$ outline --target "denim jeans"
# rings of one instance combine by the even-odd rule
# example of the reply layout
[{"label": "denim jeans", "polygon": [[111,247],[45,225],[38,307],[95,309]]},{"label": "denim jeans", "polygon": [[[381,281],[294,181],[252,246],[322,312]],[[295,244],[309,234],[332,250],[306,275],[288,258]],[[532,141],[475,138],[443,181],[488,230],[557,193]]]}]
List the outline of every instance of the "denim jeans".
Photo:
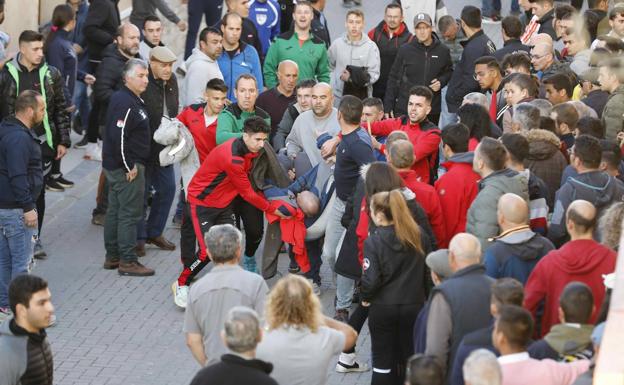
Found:
[{"label": "denim jeans", "polygon": [[112,171],[104,169],[104,173],[109,184],[108,201],[108,208],[104,228],[104,240],[107,260],[116,261],[120,260],[126,263],[135,262],[138,258],[135,250],[137,237],[137,224],[142,219],[145,185],[145,169],[143,165],[137,164],[138,175],[131,183],[126,180],[126,169],[120,168]]},{"label": "denim jeans", "polygon": [[[336,259],[346,232],[340,221],[345,211],[345,202],[336,197],[334,204],[330,209],[323,248],[322,258],[334,271]],[[349,309],[351,305],[354,289],[354,281],[341,275],[336,275],[337,297],[336,309]]]},{"label": "denim jeans", "polygon": [[9,307],[8,294],[8,288],[12,279],[21,274],[26,274],[28,271],[28,265],[32,257],[33,251],[33,245],[32,238],[38,229],[25,226],[24,221],[24,214],[22,209],[0,209],[0,307]]},{"label": "denim jeans", "polygon": [[87,91],[88,85],[81,81],[76,81],[74,91],[72,103],[77,107],[77,110],[80,114],[80,122],[83,130],[87,129],[89,116],[91,108],[90,100]]},{"label": "denim jeans", "polygon": [[448,112],[448,106],[446,100],[446,94],[448,89],[448,85],[442,89],[441,94],[441,100],[442,98],[441,106],[441,110],[440,119],[438,125],[439,128],[442,129],[448,125],[458,122],[457,114]]},{"label": "denim jeans", "polygon": [[[145,179],[145,190],[144,213],[137,227],[138,240],[143,240],[160,236],[164,231],[168,217],[176,192],[176,186],[175,175],[173,165],[162,167],[155,164],[146,166]],[[147,220],[144,218],[147,211],[147,198],[150,187],[154,188],[155,192],[153,196]]]},{"label": "denim jeans", "polygon": [[486,17],[491,17],[494,13],[500,14],[501,8],[501,1],[499,0],[482,0],[482,15]]}]

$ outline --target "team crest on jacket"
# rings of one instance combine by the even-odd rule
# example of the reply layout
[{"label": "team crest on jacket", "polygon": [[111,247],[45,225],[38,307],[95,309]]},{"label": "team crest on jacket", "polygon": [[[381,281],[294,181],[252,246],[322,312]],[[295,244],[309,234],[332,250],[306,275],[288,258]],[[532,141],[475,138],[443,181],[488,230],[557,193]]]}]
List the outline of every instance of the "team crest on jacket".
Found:
[{"label": "team crest on jacket", "polygon": [[494,53],[496,50],[496,48],[494,44],[490,39],[487,43],[487,47],[490,52],[490,53]]},{"label": "team crest on jacket", "polygon": [[366,271],[370,266],[370,262],[368,258],[364,258],[363,261],[363,270]]},{"label": "team crest on jacket", "polygon": [[139,114],[143,120],[147,119],[147,115],[145,111],[143,109],[139,109]]},{"label": "team crest on jacket", "polygon": [[122,119],[118,119],[116,123],[116,126],[119,128],[123,128],[124,124],[124,120]]},{"label": "team crest on jacket", "polygon": [[256,18],[258,25],[262,25],[261,26],[265,24],[267,20],[267,15],[265,14],[258,14],[257,13]]}]

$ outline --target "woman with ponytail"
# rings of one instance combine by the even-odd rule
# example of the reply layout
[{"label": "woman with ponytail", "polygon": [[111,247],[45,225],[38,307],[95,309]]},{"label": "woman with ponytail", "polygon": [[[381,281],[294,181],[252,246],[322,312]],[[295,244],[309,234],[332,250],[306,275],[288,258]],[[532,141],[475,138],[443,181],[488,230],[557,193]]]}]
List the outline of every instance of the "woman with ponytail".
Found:
[{"label": "woman with ponytail", "polygon": [[427,250],[423,246],[423,235],[421,229],[414,220],[408,207],[403,194],[398,188],[387,192],[380,192],[370,196],[370,215],[376,227],[364,242],[364,258],[360,297],[363,305],[369,307],[369,326],[371,337],[373,371],[371,384],[403,384],[406,360],[413,354],[412,330],[417,316],[426,299],[425,286],[425,257]]}]

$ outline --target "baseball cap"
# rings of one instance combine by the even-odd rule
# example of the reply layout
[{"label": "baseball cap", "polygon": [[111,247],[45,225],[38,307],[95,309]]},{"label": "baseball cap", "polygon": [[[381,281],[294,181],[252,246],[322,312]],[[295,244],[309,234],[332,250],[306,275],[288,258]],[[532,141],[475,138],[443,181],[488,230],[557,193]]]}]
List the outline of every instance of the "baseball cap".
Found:
[{"label": "baseball cap", "polygon": [[426,23],[427,25],[432,26],[432,20],[430,16],[428,14],[424,13],[418,13],[414,18],[414,27],[418,26],[418,24],[422,23]]},{"label": "baseball cap", "polygon": [[448,249],[439,249],[439,250],[432,252],[428,254],[425,261],[427,266],[434,272],[442,279],[445,279],[451,276],[453,273],[449,265]]},{"label": "baseball cap", "polygon": [[171,63],[176,61],[177,59],[176,55],[168,48],[164,46],[158,46],[151,49],[150,54],[150,59],[154,59],[163,63]]}]

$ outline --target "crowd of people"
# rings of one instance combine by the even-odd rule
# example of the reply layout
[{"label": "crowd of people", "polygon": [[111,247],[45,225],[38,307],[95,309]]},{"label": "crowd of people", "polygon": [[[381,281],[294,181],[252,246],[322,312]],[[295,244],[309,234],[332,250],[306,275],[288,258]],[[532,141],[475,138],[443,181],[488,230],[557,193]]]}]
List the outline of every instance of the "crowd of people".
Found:
[{"label": "crowd of people", "polygon": [[[54,9],[52,20],[39,31],[26,30],[17,35],[18,53],[0,58],[0,275],[0,350],[0,384],[52,384],[52,357],[44,329],[56,322],[46,281],[30,273],[34,260],[47,258],[40,239],[44,222],[46,191],[61,192],[75,185],[60,172],[72,129],[84,137],[73,146],[102,165],[91,223],[103,226],[104,268],[126,276],[153,276],[155,270],[143,264],[147,244],[181,254],[180,276],[171,285],[174,304],[183,309],[186,343],[201,368],[191,384],[325,384],[330,364],[340,373],[372,371],[371,384],[443,385],[590,384],[609,308],[624,209],[624,3],[588,0],[587,9],[551,0],[519,0],[502,20],[498,3],[485,0],[482,8],[465,5],[459,15],[448,15],[443,1],[401,1],[388,4],[378,25],[367,33],[360,0],[343,0],[347,11],[342,35],[331,40],[322,0],[224,0],[202,0],[189,0],[188,25],[164,1],[134,0],[129,22],[121,21],[116,0],[68,0]],[[188,35],[182,60],[166,45],[167,34],[156,10]],[[372,365],[357,359],[357,341],[367,320],[370,332]],[[336,283],[333,318],[322,314],[319,298],[322,289]],[[483,22],[500,22],[503,47],[497,47],[483,29]],[[288,273],[270,289],[265,281],[278,275],[278,255],[288,254]],[[169,220],[181,228],[179,242],[163,237]],[[321,265],[330,266],[334,282],[321,282]],[[4,0],[0,0],[0,25],[4,17]],[[205,13],[207,28],[199,29]]]}]

